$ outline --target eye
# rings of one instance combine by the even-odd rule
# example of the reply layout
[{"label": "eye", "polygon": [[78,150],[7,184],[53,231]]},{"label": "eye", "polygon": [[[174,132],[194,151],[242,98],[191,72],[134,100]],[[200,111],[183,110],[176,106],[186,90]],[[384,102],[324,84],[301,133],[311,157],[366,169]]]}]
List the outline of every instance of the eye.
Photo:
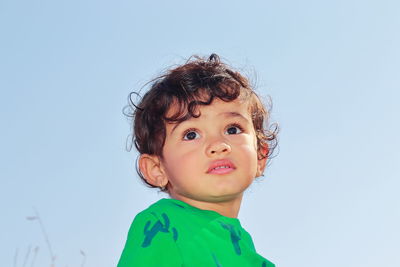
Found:
[{"label": "eye", "polygon": [[233,124],[235,125],[231,125],[227,128],[226,133],[229,134],[233,135],[236,134],[242,133],[243,131],[242,127],[240,127],[240,125]]},{"label": "eye", "polygon": [[187,130],[184,134],[183,139],[186,140],[193,140],[199,138],[200,136],[195,130],[191,129]]}]

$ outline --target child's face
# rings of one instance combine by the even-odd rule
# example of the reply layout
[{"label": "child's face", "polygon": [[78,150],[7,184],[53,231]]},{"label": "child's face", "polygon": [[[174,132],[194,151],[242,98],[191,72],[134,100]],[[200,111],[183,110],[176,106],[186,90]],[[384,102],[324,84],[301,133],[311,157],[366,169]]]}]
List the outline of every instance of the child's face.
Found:
[{"label": "child's face", "polygon": [[199,201],[212,202],[225,201],[241,197],[243,192],[261,172],[265,164],[265,160],[257,160],[257,142],[251,117],[248,110],[248,103],[237,100],[230,102],[215,99],[210,106],[198,106],[201,116],[197,118],[192,118],[179,124],[166,124],[167,133],[163,150],[163,159],[161,164],[170,184],[169,193],[174,199],[191,199]]}]

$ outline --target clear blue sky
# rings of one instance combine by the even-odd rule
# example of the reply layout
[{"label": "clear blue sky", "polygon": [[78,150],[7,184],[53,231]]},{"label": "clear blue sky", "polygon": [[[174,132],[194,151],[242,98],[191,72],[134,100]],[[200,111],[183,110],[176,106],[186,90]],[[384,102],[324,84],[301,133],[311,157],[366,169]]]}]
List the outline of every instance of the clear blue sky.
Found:
[{"label": "clear blue sky", "polygon": [[22,1],[0,0],[0,7],[0,104],[1,133],[0,146],[0,252],[1,266],[13,266],[14,256],[18,248],[18,267],[22,266],[24,256],[29,246],[40,246],[36,266],[49,266],[49,254],[37,221],[28,221],[24,217],[34,215],[33,207],[37,208],[45,225],[56,258],[56,267],[81,266],[81,249],[87,254],[86,267],[102,267],[115,266],[122,250],[131,221],[136,214],[158,199],[166,196],[143,186],[134,170],[135,152],[125,152],[125,141],[130,132],[129,125],[122,113],[129,92],[139,88],[166,68],[193,54],[208,55],[215,52],[257,81],[257,91],[264,96],[271,95],[273,102],[272,118],[281,125],[279,153],[271,162],[264,179],[253,184],[246,193],[239,216],[243,226],[252,234],[258,252],[281,267],[399,267],[400,183],[399,101],[400,95],[400,6],[398,1],[341,0],[337,1],[157,1]]}]

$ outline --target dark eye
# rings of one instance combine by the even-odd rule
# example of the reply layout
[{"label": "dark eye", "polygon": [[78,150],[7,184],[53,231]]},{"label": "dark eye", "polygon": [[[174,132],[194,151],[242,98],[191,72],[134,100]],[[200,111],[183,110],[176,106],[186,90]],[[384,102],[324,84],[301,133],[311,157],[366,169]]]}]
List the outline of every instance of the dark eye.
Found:
[{"label": "dark eye", "polygon": [[192,140],[200,137],[200,136],[197,132],[193,131],[189,131],[184,134],[184,138],[182,139],[187,140]]},{"label": "dark eye", "polygon": [[231,127],[227,128],[226,133],[231,134],[237,134],[242,132],[241,128],[240,128],[237,126],[229,126]]}]

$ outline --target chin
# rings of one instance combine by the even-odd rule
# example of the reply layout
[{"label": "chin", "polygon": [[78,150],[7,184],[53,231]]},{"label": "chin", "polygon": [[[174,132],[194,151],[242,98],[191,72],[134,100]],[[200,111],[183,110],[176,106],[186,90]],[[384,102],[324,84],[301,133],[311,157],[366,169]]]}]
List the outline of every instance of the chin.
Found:
[{"label": "chin", "polygon": [[211,198],[220,200],[222,201],[227,200],[231,200],[236,198],[241,195],[244,191],[245,190],[229,190],[225,188],[217,192],[214,191],[213,194],[209,194]]}]

